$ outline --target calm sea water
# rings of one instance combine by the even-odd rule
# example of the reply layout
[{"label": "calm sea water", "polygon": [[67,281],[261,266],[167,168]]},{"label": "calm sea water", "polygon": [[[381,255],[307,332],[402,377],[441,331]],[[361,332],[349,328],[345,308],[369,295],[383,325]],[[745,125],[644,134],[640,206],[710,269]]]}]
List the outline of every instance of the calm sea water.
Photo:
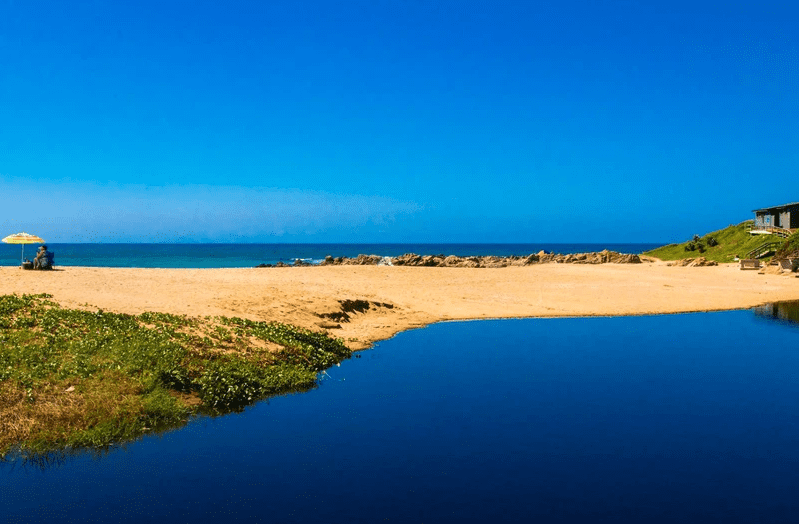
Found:
[{"label": "calm sea water", "polygon": [[[499,256],[526,255],[543,250],[562,254],[598,251],[605,249],[627,253],[639,253],[656,248],[659,244],[554,244],[550,243],[524,244],[69,244],[49,243],[48,248],[55,253],[56,264],[64,266],[129,267],[165,268],[201,268],[252,267],[262,263],[274,264],[280,261],[288,264],[298,258],[319,263],[326,255],[354,257],[360,254],[374,254],[384,256],[397,256],[411,252],[419,254],[441,254],[463,256],[495,255]],[[22,246],[0,243],[0,266],[19,266],[22,251]],[[33,259],[38,245],[27,245],[25,249],[25,257]]]},{"label": "calm sea water", "polygon": [[540,319],[446,323],[400,334],[328,371],[329,375],[315,391],[264,401],[237,415],[196,419],[183,429],[147,438],[101,456],[84,454],[44,469],[18,463],[0,463],[0,507],[7,522],[217,522],[221,521],[359,523],[384,522],[791,522],[799,513],[799,328],[784,319],[792,318],[783,307],[751,311],[616,318]]}]

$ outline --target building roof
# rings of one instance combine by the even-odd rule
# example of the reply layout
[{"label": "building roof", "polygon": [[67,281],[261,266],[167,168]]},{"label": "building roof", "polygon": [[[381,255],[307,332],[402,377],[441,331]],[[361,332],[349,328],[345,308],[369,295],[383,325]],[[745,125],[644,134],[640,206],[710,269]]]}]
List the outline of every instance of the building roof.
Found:
[{"label": "building roof", "polygon": [[794,202],[790,203],[777,206],[773,206],[759,209],[753,210],[754,213],[767,211],[780,209],[793,206],[799,206],[799,202]]}]

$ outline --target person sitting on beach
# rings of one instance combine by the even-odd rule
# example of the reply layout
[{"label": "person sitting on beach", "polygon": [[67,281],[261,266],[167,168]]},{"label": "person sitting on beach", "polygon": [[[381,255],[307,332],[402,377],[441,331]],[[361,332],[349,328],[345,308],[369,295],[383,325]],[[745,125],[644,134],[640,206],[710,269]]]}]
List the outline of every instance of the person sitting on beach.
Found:
[{"label": "person sitting on beach", "polygon": [[35,258],[33,264],[34,269],[51,269],[53,265],[54,257],[53,253],[49,252],[47,249],[47,245],[42,245],[39,249]]}]

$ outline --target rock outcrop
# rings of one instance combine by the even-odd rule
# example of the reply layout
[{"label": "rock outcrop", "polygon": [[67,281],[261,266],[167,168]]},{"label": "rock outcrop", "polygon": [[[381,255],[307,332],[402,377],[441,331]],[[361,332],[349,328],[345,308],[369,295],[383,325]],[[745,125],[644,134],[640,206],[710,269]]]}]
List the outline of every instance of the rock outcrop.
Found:
[{"label": "rock outcrop", "polygon": [[667,265],[671,266],[692,267],[696,267],[717,266],[718,262],[707,259],[703,257],[699,257],[697,258],[688,258],[668,263]]},{"label": "rock outcrop", "polygon": [[339,257],[335,258],[329,255],[320,265],[382,265],[428,267],[494,268],[517,266],[527,266],[540,263],[554,263],[591,264],[618,263],[622,264],[641,263],[641,258],[635,254],[626,254],[605,250],[601,252],[570,254],[566,255],[541,252],[524,256],[511,255],[506,257],[494,256],[480,256],[462,257],[451,255],[419,255],[411,253],[392,258],[375,255],[359,255],[355,258]]}]

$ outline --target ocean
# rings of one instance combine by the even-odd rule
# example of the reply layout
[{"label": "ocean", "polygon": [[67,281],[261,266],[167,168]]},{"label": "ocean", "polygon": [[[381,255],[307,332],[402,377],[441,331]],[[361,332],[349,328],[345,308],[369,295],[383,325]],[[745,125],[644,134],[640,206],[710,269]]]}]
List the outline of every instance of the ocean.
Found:
[{"label": "ocean", "polygon": [[[494,256],[527,255],[544,250],[548,252],[566,254],[607,250],[639,254],[660,246],[654,243],[587,243],[449,244],[414,244],[410,243],[358,244],[333,243],[325,244],[252,244],[248,243],[226,244],[217,243],[201,244],[47,243],[49,250],[55,253],[55,264],[60,266],[125,267],[156,268],[219,268],[252,267],[262,264],[291,263],[298,259],[313,263],[320,263],[327,255],[353,257],[362,254],[389,256],[398,256],[406,253],[466,256]],[[19,266],[22,250],[20,245],[0,244],[0,266]],[[38,245],[25,245],[25,258],[33,259]]]},{"label": "ocean", "polygon": [[743,311],[631,317],[505,320],[442,323],[399,334],[321,374],[319,387],[306,393],[275,397],[228,416],[193,418],[185,427],[103,450],[89,450],[42,462],[0,461],[0,506],[4,522],[141,522],[420,523],[614,522],[621,523],[717,522],[721,523],[792,522],[799,512],[799,374],[799,328],[788,320],[795,306]]}]

